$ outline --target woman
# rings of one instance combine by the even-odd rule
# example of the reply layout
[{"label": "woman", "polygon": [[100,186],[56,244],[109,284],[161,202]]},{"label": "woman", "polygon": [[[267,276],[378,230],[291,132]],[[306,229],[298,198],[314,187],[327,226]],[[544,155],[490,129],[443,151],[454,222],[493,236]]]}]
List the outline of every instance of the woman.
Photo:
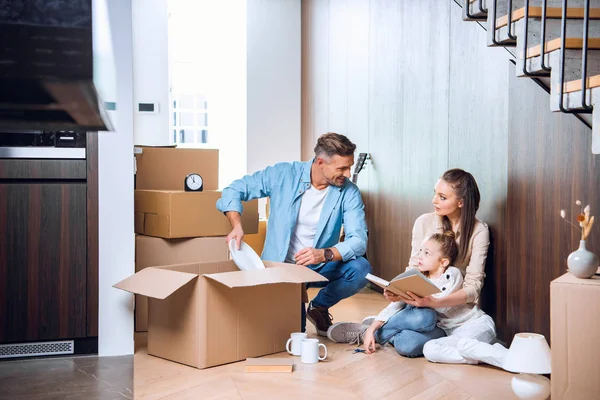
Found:
[{"label": "woman", "polygon": [[[357,338],[364,341],[366,351],[371,353],[377,343],[381,345],[392,344],[399,354],[408,357],[416,357],[424,354],[425,343],[437,343],[436,347],[429,346],[425,356],[432,361],[440,361],[438,353],[447,353],[444,342],[447,334],[452,334],[455,329],[459,335],[462,330],[453,325],[453,331],[436,327],[436,321],[440,326],[436,311],[445,310],[452,308],[476,308],[485,275],[484,270],[489,244],[489,231],[487,225],[475,217],[479,206],[480,196],[476,182],[472,175],[460,169],[452,169],[445,172],[435,185],[433,202],[434,212],[421,215],[413,226],[411,255],[407,269],[418,269],[418,257],[425,240],[436,233],[453,232],[458,246],[458,253],[453,265],[460,270],[462,284],[456,287],[457,291],[443,296],[432,296],[421,298],[409,292],[405,299],[386,290],[383,295],[392,302],[378,316],[365,318],[361,324],[354,323],[336,324],[328,335],[334,341]],[[467,335],[488,343],[495,338],[495,327],[492,319],[487,315],[478,319],[475,327]],[[456,324],[461,325],[467,320],[458,320]],[[400,317],[401,323],[396,323]],[[453,354],[455,361],[457,356]]]},{"label": "woman", "polygon": [[[420,216],[416,221],[413,230],[412,251],[408,269],[417,267],[416,263],[420,245],[424,238],[434,233],[449,230],[455,231],[459,252],[455,265],[464,274],[464,283],[461,289],[443,298],[438,298],[430,296],[422,298],[412,293],[407,293],[408,298],[401,298],[386,291],[386,297],[392,301],[401,301],[421,309],[426,314],[432,309],[465,305],[476,308],[482,288],[485,275],[485,266],[489,245],[489,230],[486,224],[475,217],[479,207],[480,195],[476,181],[471,174],[460,169],[452,169],[445,172],[435,186],[433,202],[435,212]],[[446,330],[447,337],[432,340],[428,335],[422,335],[416,343],[423,345],[423,353],[429,361],[437,362],[474,364],[480,361],[501,367],[502,354],[507,350],[499,345],[489,346],[496,336],[495,325],[492,318],[483,312],[479,318],[474,318],[458,326]],[[420,335],[416,331],[412,336],[413,341]]]}]

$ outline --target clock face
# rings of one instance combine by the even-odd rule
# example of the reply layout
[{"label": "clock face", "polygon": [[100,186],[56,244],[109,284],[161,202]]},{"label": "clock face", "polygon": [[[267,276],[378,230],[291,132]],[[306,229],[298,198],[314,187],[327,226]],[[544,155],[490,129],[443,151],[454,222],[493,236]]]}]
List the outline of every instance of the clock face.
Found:
[{"label": "clock face", "polygon": [[197,191],[201,190],[203,183],[202,178],[199,174],[193,173],[194,174],[189,174],[186,179],[186,184],[189,189],[193,191]]}]

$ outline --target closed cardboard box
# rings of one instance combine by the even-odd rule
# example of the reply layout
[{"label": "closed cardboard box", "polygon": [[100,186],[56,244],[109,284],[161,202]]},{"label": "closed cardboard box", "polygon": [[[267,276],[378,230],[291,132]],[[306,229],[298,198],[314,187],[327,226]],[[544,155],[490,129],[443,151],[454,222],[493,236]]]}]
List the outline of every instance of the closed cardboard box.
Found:
[{"label": "closed cardboard box", "polygon": [[[183,238],[217,236],[227,236],[231,231],[231,226],[226,216],[216,209],[216,202],[222,196],[220,191],[187,192],[181,191],[152,190],[136,190],[134,198],[135,206],[135,233],[165,238]],[[258,232],[258,200],[243,203],[242,224],[245,233],[253,234]]]},{"label": "closed cardboard box", "polygon": [[[148,236],[137,235],[135,247],[135,271],[138,272],[148,267],[211,261],[224,261],[229,259],[229,251],[224,237],[211,237],[184,239],[166,239]],[[148,317],[148,299],[144,296],[136,295],[135,304],[135,329],[138,333],[147,331]]]},{"label": "closed cardboard box", "polygon": [[267,268],[240,272],[233,261],[221,261],[160,267],[148,267],[118,283],[113,287],[149,297],[148,350],[149,354],[201,369],[283,351],[290,333],[300,330],[300,318],[301,282],[328,281],[323,277],[309,268],[290,264],[263,262]]},{"label": "closed cardboard box", "polygon": [[200,174],[203,179],[204,190],[218,190],[219,151],[215,149],[160,148],[142,147],[141,154],[136,154],[136,189],[147,190],[184,190],[184,180],[187,175],[194,172]]},{"label": "closed cardboard box", "polygon": [[551,385],[551,398],[563,400],[568,399],[578,400],[585,399],[596,399],[600,397],[600,348],[597,344],[600,330],[600,277],[595,276],[590,279],[579,279],[568,273],[551,282],[551,344],[552,362]]}]

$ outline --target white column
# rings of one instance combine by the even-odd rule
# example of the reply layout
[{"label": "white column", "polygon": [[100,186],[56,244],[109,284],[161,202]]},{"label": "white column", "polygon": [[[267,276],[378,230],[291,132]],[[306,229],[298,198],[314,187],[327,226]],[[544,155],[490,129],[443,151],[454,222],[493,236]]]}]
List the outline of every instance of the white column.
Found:
[{"label": "white column", "polygon": [[98,343],[100,356],[133,354],[134,349],[133,334],[133,295],[112,287],[112,285],[134,273],[133,154],[133,109],[132,38],[131,24],[132,18],[131,0],[94,0],[94,10],[97,16],[107,6],[110,23],[114,60],[116,71],[116,95],[117,109],[113,118],[115,132],[99,132],[98,176],[99,180],[99,331]]},{"label": "white column", "polygon": [[[168,145],[173,141],[169,131],[169,71],[168,48],[168,0],[127,0],[126,3],[131,5],[130,15],[132,18],[129,23],[132,28],[133,56],[133,92],[134,106],[133,110],[134,130],[134,144],[139,145]],[[138,103],[153,103],[156,107],[154,112],[139,112],[137,107]]]}]

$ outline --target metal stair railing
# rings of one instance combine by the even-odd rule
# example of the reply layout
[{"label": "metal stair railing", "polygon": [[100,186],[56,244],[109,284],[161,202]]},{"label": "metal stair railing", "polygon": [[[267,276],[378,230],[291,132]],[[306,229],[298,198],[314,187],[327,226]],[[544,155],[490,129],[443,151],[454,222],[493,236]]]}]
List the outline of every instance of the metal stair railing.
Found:
[{"label": "metal stair railing", "polygon": [[587,68],[588,44],[589,16],[590,0],[585,0],[584,7],[583,44],[582,48],[581,91],[581,95],[582,99],[580,108],[572,108],[564,107],[564,93],[566,41],[566,34],[567,14],[568,0],[563,0],[562,7],[561,34],[561,49],[560,72],[559,105],[560,111],[564,113],[591,113],[594,107],[587,105],[586,98]]},{"label": "metal stair railing", "polygon": [[[501,43],[496,40],[496,30],[497,30],[496,26],[497,22],[497,12],[498,0],[493,0],[492,25],[491,29],[492,31],[492,43],[496,46],[501,46],[505,47],[510,45]],[[512,35],[511,29],[512,21],[512,0],[509,0],[508,4],[509,8],[508,19],[508,35],[511,40],[516,40],[516,36]]]},{"label": "metal stair railing", "polygon": [[[477,20],[487,20],[487,16],[476,16],[471,14],[470,11],[470,4],[469,0],[465,0],[465,5],[466,15],[468,19]],[[487,10],[484,10],[482,6],[482,1],[484,0],[477,0],[478,5],[481,13],[487,13]]]},{"label": "metal stair railing", "polygon": [[512,0],[508,0],[507,3],[508,12],[507,17],[507,27],[508,31],[507,35],[509,39],[514,40],[518,39],[517,38],[512,32]]},{"label": "metal stair railing", "polygon": [[528,77],[550,76],[549,75],[550,68],[545,65],[545,48],[546,42],[545,38],[546,34],[546,16],[547,0],[542,0],[542,8],[540,40],[540,53],[541,57],[540,60],[541,68],[544,72],[533,73],[527,70],[528,33],[529,21],[529,6],[530,0],[525,0],[524,19],[523,51],[522,53],[523,63],[523,74]]}]

